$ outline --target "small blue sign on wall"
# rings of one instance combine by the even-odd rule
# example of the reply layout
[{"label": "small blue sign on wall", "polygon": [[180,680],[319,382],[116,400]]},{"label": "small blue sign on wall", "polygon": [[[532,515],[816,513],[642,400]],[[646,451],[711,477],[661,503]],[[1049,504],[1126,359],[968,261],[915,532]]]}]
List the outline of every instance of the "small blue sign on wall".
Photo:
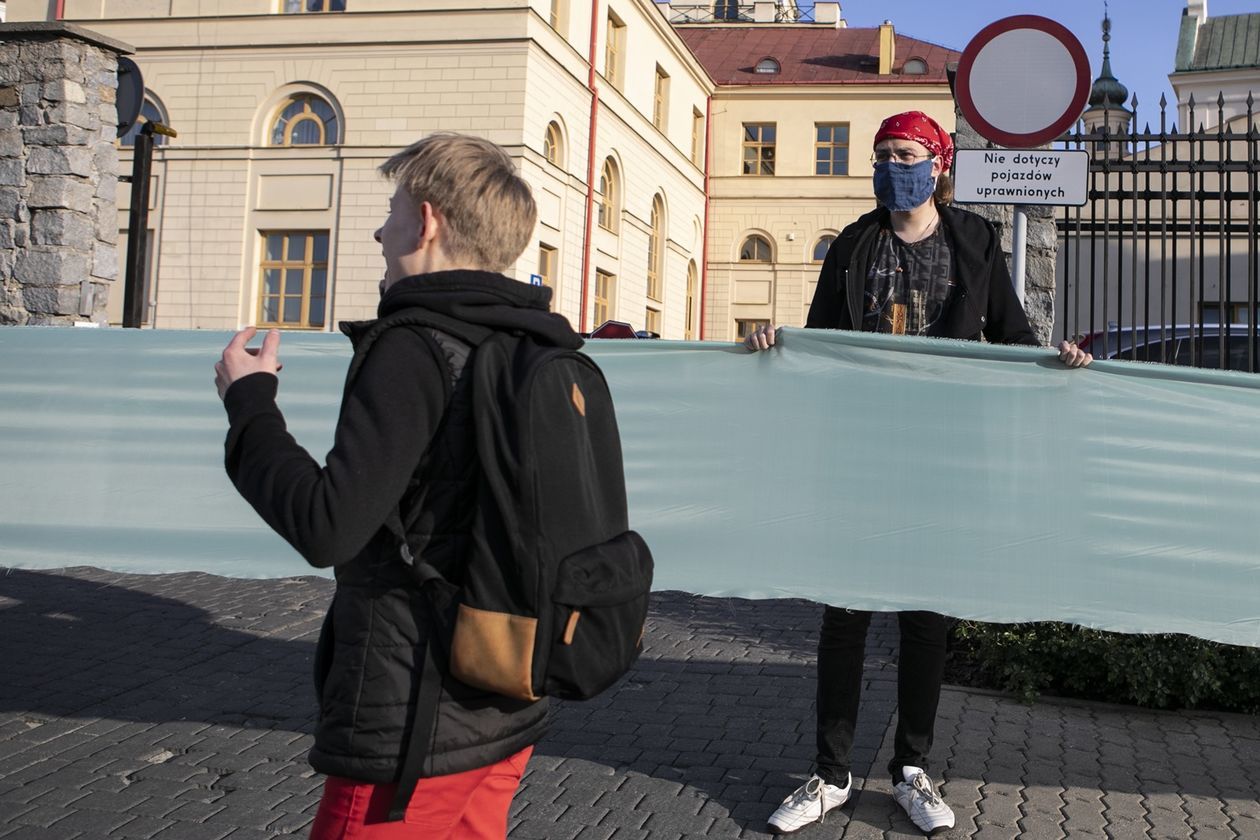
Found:
[{"label": "small blue sign on wall", "polygon": [[539,274],[530,274],[530,285],[537,286],[543,286],[543,277]]}]

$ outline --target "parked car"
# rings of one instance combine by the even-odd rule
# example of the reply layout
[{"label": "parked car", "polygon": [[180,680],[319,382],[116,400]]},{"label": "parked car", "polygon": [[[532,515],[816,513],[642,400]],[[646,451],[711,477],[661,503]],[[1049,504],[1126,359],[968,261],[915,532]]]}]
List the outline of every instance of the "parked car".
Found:
[{"label": "parked car", "polygon": [[[1190,366],[1192,347],[1194,351],[1193,365],[1200,368],[1249,371],[1251,362],[1248,355],[1248,324],[1207,324],[1197,325],[1179,324],[1170,326],[1130,327],[1111,326],[1108,330],[1095,332],[1080,339],[1077,344],[1098,359],[1120,359]],[[1254,357],[1260,369],[1260,342],[1256,343]],[[1225,335],[1226,359],[1221,358],[1221,337]]]}]

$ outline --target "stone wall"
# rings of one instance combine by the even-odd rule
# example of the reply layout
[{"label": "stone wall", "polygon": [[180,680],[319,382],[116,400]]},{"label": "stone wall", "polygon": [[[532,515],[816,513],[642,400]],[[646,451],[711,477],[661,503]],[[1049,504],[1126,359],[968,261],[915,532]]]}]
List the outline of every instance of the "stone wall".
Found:
[{"label": "stone wall", "polygon": [[127,46],[69,24],[0,24],[0,324],[37,324],[104,323],[108,292],[118,276],[116,205],[117,174],[116,125],[117,55],[131,51]]},{"label": "stone wall", "polygon": [[[1025,310],[1036,336],[1043,345],[1049,344],[1054,324],[1054,307],[1056,295],[1056,265],[1058,242],[1055,219],[1056,207],[1040,205],[1024,205],[1027,218],[1025,278]],[[981,205],[969,204],[964,207],[999,226],[1002,240],[1001,247],[1007,256],[1011,255],[1014,207],[1010,205]],[[970,126],[960,111],[957,116],[955,140],[959,149],[982,149],[992,145]]]}]

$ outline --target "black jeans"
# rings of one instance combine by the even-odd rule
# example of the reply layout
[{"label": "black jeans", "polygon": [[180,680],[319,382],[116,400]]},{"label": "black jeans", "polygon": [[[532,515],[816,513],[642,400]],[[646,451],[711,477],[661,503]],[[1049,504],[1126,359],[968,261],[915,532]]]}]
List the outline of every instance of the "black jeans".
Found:
[{"label": "black jeans", "polygon": [[[824,611],[818,654],[817,737],[817,772],[827,783],[843,786],[850,771],[850,759],[861,691],[866,637],[872,613],[827,607]],[[893,758],[888,767],[894,783],[904,781],[900,769],[906,765],[927,769],[945,662],[948,620],[940,614],[920,611],[898,613],[901,637],[898,670],[898,717]]]}]

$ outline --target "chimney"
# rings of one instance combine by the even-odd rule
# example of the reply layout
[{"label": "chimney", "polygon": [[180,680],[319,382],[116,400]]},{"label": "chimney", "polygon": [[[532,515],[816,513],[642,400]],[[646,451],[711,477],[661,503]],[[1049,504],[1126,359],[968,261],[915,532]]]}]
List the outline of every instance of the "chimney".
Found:
[{"label": "chimney", "polygon": [[895,31],[891,21],[885,20],[879,28],[879,75],[884,76],[891,75],[895,61]]}]

